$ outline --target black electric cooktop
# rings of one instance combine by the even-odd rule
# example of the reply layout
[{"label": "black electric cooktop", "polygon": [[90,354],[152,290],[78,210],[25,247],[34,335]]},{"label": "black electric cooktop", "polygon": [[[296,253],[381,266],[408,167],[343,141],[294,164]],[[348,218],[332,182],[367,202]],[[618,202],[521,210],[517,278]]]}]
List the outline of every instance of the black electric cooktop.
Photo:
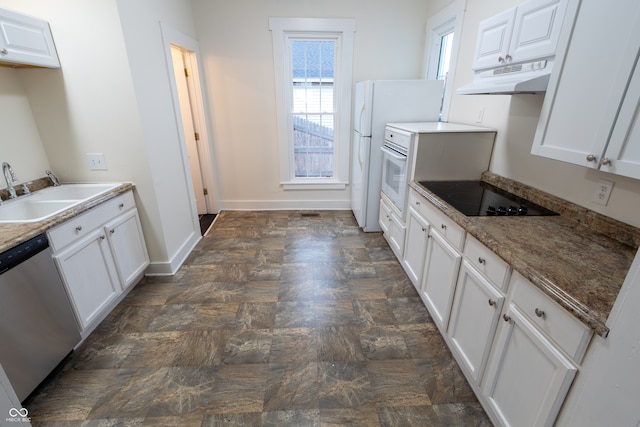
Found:
[{"label": "black electric cooktop", "polygon": [[481,181],[424,181],[419,183],[466,216],[542,216],[557,215],[556,213],[536,204]]}]

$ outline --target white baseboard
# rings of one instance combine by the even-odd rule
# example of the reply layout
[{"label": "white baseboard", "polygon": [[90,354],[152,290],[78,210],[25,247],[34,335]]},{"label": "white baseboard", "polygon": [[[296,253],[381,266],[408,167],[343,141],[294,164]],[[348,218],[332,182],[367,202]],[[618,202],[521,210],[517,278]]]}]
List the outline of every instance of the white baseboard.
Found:
[{"label": "white baseboard", "polygon": [[246,210],[250,211],[269,210],[351,210],[351,202],[348,200],[280,200],[276,201],[262,200],[224,200],[219,202],[219,206],[221,206],[221,210]]},{"label": "white baseboard", "polygon": [[185,242],[169,261],[163,262],[151,262],[145,273],[146,276],[170,276],[175,274],[182,265],[191,252],[202,238],[198,228],[198,233],[193,233]]}]

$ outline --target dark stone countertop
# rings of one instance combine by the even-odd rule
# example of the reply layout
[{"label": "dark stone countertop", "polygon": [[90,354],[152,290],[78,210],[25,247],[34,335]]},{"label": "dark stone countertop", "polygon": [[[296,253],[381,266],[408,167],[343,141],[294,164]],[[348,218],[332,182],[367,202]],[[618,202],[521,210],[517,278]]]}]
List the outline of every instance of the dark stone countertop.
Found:
[{"label": "dark stone countertop", "polygon": [[134,188],[133,183],[123,183],[110,191],[90,199],[80,204],[59,213],[47,219],[42,221],[23,223],[0,223],[0,252],[5,251],[29,239],[47,231],[51,228],[111,199]]},{"label": "dark stone countertop", "polygon": [[607,319],[637,251],[640,238],[640,230],[590,211],[524,185],[490,173],[484,173],[483,180],[562,214],[558,216],[496,217],[470,217],[463,215],[417,182],[411,182],[410,186],[491,250],[546,294],[603,337],[608,335]]}]

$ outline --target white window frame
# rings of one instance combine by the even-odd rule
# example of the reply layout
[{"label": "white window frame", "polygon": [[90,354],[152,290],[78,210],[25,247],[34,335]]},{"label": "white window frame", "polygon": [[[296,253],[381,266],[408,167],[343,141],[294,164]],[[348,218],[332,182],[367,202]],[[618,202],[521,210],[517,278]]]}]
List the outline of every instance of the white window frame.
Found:
[{"label": "white window frame", "polygon": [[[269,18],[269,27],[272,33],[273,43],[277,119],[280,165],[280,179],[282,187],[287,190],[302,189],[306,190],[315,189],[323,190],[332,189],[344,189],[349,182],[350,150],[351,92],[353,69],[353,53],[355,26],[355,19],[291,18]],[[334,176],[330,178],[313,178],[295,177],[295,169],[293,145],[293,126],[290,108],[292,102],[290,57],[287,48],[289,38],[334,36],[336,44],[336,68],[334,72],[334,100],[336,110],[334,128],[334,159],[335,163]]]},{"label": "white window frame", "polygon": [[441,120],[446,122],[448,119],[450,105],[453,92],[453,84],[455,77],[456,64],[462,32],[462,27],[464,14],[466,7],[466,0],[456,0],[448,6],[428,19],[427,23],[424,61],[423,72],[424,78],[430,80],[436,79],[437,75],[440,52],[440,43],[442,36],[452,31],[454,32],[454,37],[450,61],[449,73],[446,80],[443,95],[443,102],[441,114]]}]

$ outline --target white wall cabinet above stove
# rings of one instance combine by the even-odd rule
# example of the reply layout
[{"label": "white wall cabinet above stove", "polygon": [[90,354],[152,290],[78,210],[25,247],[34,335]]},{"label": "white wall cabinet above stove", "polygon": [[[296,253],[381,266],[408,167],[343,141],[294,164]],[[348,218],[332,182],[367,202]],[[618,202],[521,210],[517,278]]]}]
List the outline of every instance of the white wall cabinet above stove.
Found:
[{"label": "white wall cabinet above stove", "polygon": [[479,70],[493,68],[534,60],[554,57],[566,6],[566,0],[530,0],[483,21],[479,24],[476,48],[474,57],[473,70]]},{"label": "white wall cabinet above stove", "polygon": [[577,10],[574,27],[563,30],[556,66],[552,74],[532,148],[534,154],[629,177],[640,179],[640,123],[640,70],[636,63],[640,57],[640,3],[634,0],[622,0],[613,8],[602,2],[571,0],[569,8]]},{"label": "white wall cabinet above stove", "polygon": [[48,23],[40,19],[18,13],[5,9],[0,9],[0,65],[17,66],[32,66],[54,68],[59,68],[60,66],[51,31]]}]

